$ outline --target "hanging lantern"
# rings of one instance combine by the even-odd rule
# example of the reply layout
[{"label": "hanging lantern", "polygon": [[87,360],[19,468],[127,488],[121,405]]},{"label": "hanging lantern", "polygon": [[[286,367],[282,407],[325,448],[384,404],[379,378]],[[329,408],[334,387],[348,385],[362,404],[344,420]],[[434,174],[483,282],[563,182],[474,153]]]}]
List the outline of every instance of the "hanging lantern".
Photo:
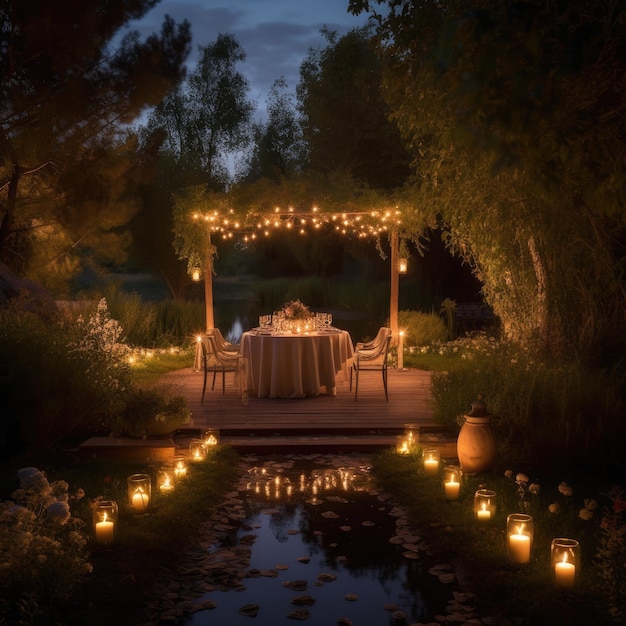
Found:
[{"label": "hanging lantern", "polygon": [[193,268],[191,273],[192,279],[195,282],[199,282],[201,278],[201,270],[198,268]]},{"label": "hanging lantern", "polygon": [[398,259],[398,273],[401,274],[406,274],[408,269],[408,258],[404,257],[402,257]]}]

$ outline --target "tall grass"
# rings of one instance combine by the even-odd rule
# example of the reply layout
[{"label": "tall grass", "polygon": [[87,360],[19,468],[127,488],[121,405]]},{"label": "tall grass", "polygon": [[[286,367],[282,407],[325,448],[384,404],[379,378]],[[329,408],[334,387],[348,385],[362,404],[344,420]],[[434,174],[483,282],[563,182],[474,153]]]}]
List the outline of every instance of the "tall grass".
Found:
[{"label": "tall grass", "polygon": [[620,465],[619,450],[615,442],[626,433],[621,414],[623,404],[624,378],[602,370],[592,370],[578,362],[552,362],[538,359],[510,345],[479,337],[443,344],[439,349],[447,363],[447,370],[433,373],[433,394],[436,419],[449,426],[459,429],[461,416],[469,412],[473,400],[480,394],[487,400],[489,410],[494,416],[493,427],[496,431],[501,454],[512,460],[545,456],[573,464],[600,455],[599,461],[608,465]]}]

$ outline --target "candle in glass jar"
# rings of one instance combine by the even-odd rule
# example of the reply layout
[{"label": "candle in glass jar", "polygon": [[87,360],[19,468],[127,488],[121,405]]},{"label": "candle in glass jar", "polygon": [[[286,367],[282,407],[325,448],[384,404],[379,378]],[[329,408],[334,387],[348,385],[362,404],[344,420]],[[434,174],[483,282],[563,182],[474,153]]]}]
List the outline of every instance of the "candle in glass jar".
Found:
[{"label": "candle in glass jar", "polygon": [[486,521],[490,519],[491,517],[491,512],[487,507],[487,503],[483,502],[480,509],[476,511],[478,521],[479,520]]},{"label": "candle in glass jar", "polygon": [[136,510],[143,512],[147,509],[149,501],[149,497],[147,493],[140,491],[138,491],[133,494],[131,502],[132,507]]},{"label": "candle in glass jar", "polygon": [[530,559],[530,546],[531,544],[529,536],[518,532],[519,533],[514,533],[509,536],[509,552],[513,561],[517,563],[527,563]]},{"label": "candle in glass jar", "polygon": [[450,500],[454,500],[458,499],[459,495],[460,488],[460,484],[458,481],[450,480],[444,483],[444,487],[446,498]]},{"label": "candle in glass jar", "polygon": [[114,536],[114,522],[108,520],[106,512],[105,511],[102,521],[95,523],[95,531],[96,541],[99,543],[109,543],[113,542]]},{"label": "candle in glass jar", "polygon": [[555,564],[555,574],[556,584],[561,587],[573,587],[575,582],[575,571],[576,569],[574,564],[567,561],[567,554],[563,554],[563,560]]}]

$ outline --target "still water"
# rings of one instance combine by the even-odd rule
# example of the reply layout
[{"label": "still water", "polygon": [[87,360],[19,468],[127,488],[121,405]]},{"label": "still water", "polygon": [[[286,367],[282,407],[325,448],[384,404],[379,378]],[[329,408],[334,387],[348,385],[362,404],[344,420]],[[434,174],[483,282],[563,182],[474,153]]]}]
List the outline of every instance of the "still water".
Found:
[{"label": "still water", "polygon": [[368,626],[430,622],[445,604],[445,593],[428,572],[432,559],[415,529],[411,528],[401,508],[372,487],[367,464],[363,460],[343,458],[335,466],[311,469],[301,462],[251,466],[238,488],[238,498],[245,503],[246,516],[237,529],[222,538],[217,550],[245,545],[251,548],[239,589],[216,590],[208,593],[202,598],[214,600],[215,608],[195,613],[187,623],[194,626],[236,626],[250,623],[251,617],[241,613],[243,607],[256,607],[257,613],[252,623],[275,626],[303,619],[312,626],[330,626],[338,623]]}]

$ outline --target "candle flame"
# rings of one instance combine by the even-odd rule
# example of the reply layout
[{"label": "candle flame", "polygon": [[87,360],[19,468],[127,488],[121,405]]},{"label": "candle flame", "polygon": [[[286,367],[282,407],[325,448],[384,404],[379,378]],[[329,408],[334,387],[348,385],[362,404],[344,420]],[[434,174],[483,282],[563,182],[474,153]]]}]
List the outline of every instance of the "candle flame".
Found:
[{"label": "candle flame", "polygon": [[564,552],[563,554],[562,563],[567,563],[568,561],[567,552]]}]

